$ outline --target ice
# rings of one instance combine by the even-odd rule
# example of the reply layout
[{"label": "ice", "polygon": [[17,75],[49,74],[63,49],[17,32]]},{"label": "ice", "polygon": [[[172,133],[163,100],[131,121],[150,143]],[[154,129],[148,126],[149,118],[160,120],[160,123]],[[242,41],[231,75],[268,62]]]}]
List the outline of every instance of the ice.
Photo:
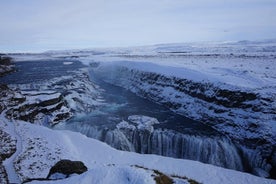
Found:
[{"label": "ice", "polygon": [[63,62],[64,65],[69,65],[73,64],[73,62]]}]

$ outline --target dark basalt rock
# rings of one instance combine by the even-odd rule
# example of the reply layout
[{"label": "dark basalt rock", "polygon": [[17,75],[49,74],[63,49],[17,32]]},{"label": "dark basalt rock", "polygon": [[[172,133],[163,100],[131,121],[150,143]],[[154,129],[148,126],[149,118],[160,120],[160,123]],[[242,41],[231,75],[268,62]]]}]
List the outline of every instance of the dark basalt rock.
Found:
[{"label": "dark basalt rock", "polygon": [[8,178],[5,168],[2,164],[2,162],[0,162],[0,183],[3,184],[8,184]]},{"label": "dark basalt rock", "polygon": [[0,77],[1,77],[9,73],[14,71],[14,66],[12,62],[12,59],[11,58],[6,56],[1,56],[0,54]]},{"label": "dark basalt rock", "polygon": [[83,162],[79,161],[73,161],[65,159],[59,161],[51,168],[47,177],[47,179],[49,179],[51,175],[55,174],[56,173],[61,173],[65,175],[67,177],[72,174],[81,174],[87,171],[87,167],[85,166]]},{"label": "dark basalt rock", "polygon": [[11,58],[6,56],[2,57],[4,56],[0,56],[0,64],[3,65],[11,65]]},{"label": "dark basalt rock", "polygon": [[272,167],[270,171],[270,174],[271,178],[276,179],[276,146],[275,146],[273,151],[269,158],[269,162],[270,162]]}]

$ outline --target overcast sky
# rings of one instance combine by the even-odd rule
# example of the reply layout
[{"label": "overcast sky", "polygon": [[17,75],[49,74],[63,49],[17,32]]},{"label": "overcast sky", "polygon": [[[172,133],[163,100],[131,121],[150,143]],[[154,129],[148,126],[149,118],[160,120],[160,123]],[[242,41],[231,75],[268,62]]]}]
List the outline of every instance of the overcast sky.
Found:
[{"label": "overcast sky", "polygon": [[88,48],[97,47],[124,46],[146,45],[150,44],[165,43],[209,41],[256,40],[276,38],[276,0],[0,0],[0,52],[33,51],[43,51],[53,49]]}]

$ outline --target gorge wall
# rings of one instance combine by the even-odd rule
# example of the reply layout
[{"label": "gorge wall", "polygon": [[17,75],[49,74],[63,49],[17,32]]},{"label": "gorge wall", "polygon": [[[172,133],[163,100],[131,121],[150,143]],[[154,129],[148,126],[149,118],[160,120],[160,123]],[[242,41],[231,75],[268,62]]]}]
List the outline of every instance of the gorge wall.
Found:
[{"label": "gorge wall", "polygon": [[158,73],[141,70],[138,68],[111,63],[106,63],[93,66],[92,72],[98,77],[105,81],[129,90],[142,97],[163,105],[180,114],[190,118],[198,120],[213,127],[220,132],[234,140],[237,144],[241,145],[241,149],[248,159],[248,164],[254,167],[263,169],[256,169],[254,172],[260,175],[265,172],[270,172],[275,169],[276,165],[275,163],[276,159],[275,148],[276,138],[272,128],[276,120],[276,102],[275,97],[248,90],[222,84],[203,81],[202,82]]}]

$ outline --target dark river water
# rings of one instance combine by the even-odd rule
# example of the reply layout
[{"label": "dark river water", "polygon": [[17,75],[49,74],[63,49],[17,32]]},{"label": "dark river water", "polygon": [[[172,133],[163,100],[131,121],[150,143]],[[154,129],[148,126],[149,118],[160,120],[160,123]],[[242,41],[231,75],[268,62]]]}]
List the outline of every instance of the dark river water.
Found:
[{"label": "dark river water", "polygon": [[[15,62],[16,72],[13,73],[0,78],[0,83],[11,84],[24,84],[48,81],[56,77],[60,77],[62,76],[69,75],[76,70],[85,66],[81,62],[77,61],[68,61],[57,59],[55,60],[43,60],[25,61],[21,61]],[[65,62],[70,62],[70,64],[69,64]]]}]

